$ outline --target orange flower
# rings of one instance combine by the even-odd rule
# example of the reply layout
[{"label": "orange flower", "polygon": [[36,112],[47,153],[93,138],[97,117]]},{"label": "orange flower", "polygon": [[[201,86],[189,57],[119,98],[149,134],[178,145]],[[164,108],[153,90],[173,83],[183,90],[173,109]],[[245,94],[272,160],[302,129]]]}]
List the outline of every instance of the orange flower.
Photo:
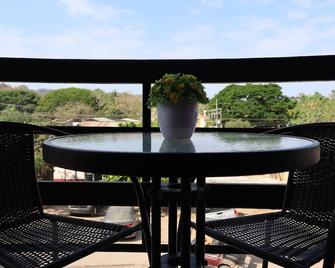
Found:
[{"label": "orange flower", "polygon": [[173,103],[177,103],[178,99],[178,98],[177,94],[173,92],[173,93],[170,94],[170,98]]}]

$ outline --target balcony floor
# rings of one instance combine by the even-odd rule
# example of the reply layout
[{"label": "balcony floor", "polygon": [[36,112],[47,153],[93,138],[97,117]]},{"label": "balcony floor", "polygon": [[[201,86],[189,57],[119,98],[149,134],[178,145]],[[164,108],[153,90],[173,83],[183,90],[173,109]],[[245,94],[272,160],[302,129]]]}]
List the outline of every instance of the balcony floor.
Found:
[{"label": "balcony floor", "polygon": [[[72,268],[126,268],[148,268],[147,257],[145,253],[111,253],[97,252],[78,261],[65,267]],[[244,264],[237,265],[236,268],[262,268],[262,260],[254,256],[246,256]],[[280,266],[270,263],[268,267],[271,268],[281,268]],[[314,268],[322,268],[322,262],[321,262],[311,267]]]}]

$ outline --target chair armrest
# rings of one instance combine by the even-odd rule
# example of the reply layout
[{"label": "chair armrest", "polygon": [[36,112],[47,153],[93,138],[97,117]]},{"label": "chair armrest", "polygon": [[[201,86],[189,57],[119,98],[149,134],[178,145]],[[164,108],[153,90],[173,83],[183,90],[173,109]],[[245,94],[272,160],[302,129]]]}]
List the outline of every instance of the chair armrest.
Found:
[{"label": "chair armrest", "polygon": [[324,268],[329,267],[334,267],[335,261],[335,210],[334,208],[332,219],[329,226],[327,240],[326,245],[324,262],[323,266]]}]

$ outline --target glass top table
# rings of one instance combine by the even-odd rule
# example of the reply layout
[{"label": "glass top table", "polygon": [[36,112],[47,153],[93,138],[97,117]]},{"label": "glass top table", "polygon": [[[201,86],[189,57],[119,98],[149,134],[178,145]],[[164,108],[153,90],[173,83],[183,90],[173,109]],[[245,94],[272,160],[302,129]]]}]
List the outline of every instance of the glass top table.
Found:
[{"label": "glass top table", "polygon": [[[310,166],[318,162],[320,157],[319,142],[312,140],[298,137],[264,134],[230,133],[225,132],[195,133],[190,140],[177,140],[171,141],[165,140],[160,133],[141,132],[139,133],[114,133],[73,135],[51,138],[43,143],[43,157],[45,161],[59,167],[88,172],[130,176],[135,187],[139,202],[146,244],[152,267],[191,267],[203,264],[204,256],[205,193],[205,176],[247,175],[285,171],[297,168],[302,168]],[[161,259],[160,245],[161,209],[161,193],[165,191],[161,186],[161,177],[170,177],[170,183],[176,183],[176,177],[180,177],[180,194],[178,198],[169,202],[169,243],[167,258]],[[191,183],[197,177],[197,189],[198,193],[197,202],[197,238],[195,258],[191,258],[190,243],[190,224],[192,188]],[[136,176],[151,177],[151,229],[141,188]],[[180,250],[177,249],[177,206],[180,202],[181,209],[180,222]]]},{"label": "glass top table", "polygon": [[295,168],[302,168],[317,163],[319,156],[319,143],[313,140],[297,137],[263,134],[215,132],[209,133],[194,133],[192,139],[171,141],[165,140],[160,133],[145,133],[116,133],[72,135],[53,138],[46,141],[43,146],[45,160],[57,166],[69,168],[82,171],[139,176],[212,176],[237,175],[246,175],[286,171]]},{"label": "glass top table", "polygon": [[[205,185],[205,176],[246,175],[278,172],[311,166],[319,161],[320,155],[319,143],[313,140],[295,137],[266,134],[236,133],[228,132],[193,133],[192,139],[171,141],[165,140],[160,133],[141,132],[137,133],[116,133],[71,135],[53,138],[43,142],[43,157],[45,161],[59,167],[75,170],[97,173],[130,176],[135,187],[138,198],[144,230],[146,244],[152,267],[198,267],[204,260]],[[161,177],[169,177],[171,183],[175,183],[176,177],[180,177],[180,194],[178,198],[169,202],[169,238],[167,258],[161,259],[160,243],[161,221],[161,195],[165,190],[161,183]],[[192,190],[191,183],[197,177],[197,191],[200,193],[197,198],[197,238],[195,258],[191,258],[190,243],[190,224]],[[151,177],[151,229],[149,225],[149,220],[143,200],[141,185],[137,182],[137,177]],[[177,207],[179,203],[181,208],[180,221],[180,250],[176,247],[177,235]],[[172,187],[167,191],[172,195]]]}]

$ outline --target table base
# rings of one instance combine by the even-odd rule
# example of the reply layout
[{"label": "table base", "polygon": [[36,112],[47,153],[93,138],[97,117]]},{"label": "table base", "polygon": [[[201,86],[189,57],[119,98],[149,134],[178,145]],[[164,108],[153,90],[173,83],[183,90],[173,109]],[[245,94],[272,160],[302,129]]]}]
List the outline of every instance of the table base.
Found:
[{"label": "table base", "polygon": [[[185,268],[196,267],[203,267],[204,259],[204,241],[205,203],[205,178],[197,178],[197,183],[196,187],[192,187],[192,183],[195,178],[186,177],[182,177],[179,185],[175,184],[177,182],[176,178],[170,178],[170,184],[175,185],[171,190],[163,189],[164,195],[168,200],[169,206],[169,243],[168,254],[162,258],[160,250],[161,226],[161,201],[162,195],[161,178],[152,178],[152,193],[151,191],[152,218],[151,263],[152,267],[181,267]],[[196,249],[196,257],[191,252],[191,204],[192,196],[197,198],[197,226]],[[180,203],[181,214],[180,212],[179,228],[177,228],[177,211],[178,203]]]},{"label": "table base", "polygon": [[[180,255],[174,256],[172,257],[171,255],[167,254],[161,256],[161,268],[173,268],[180,267],[181,257]],[[197,264],[196,258],[194,254],[191,254],[190,259],[190,267],[193,268],[198,268],[207,267],[202,264],[198,263]]]}]

